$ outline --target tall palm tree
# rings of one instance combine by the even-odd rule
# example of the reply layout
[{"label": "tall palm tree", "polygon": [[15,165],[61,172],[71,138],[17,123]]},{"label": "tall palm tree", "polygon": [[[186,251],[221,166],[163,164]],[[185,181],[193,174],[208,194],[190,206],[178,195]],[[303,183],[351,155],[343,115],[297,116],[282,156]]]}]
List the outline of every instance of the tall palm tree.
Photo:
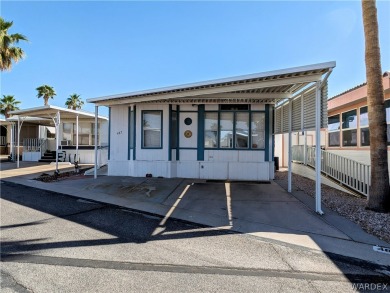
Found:
[{"label": "tall palm tree", "polygon": [[22,102],[15,100],[13,95],[3,95],[3,98],[0,99],[0,113],[4,115],[6,119],[10,117],[9,111],[19,110],[19,108],[20,107],[16,106]]},{"label": "tall palm tree", "polygon": [[54,88],[50,86],[46,85],[42,85],[42,86],[36,88],[36,89],[38,92],[37,97],[39,98],[43,97],[44,101],[44,105],[47,106],[49,98],[50,98],[54,99],[52,98],[57,95],[56,94]]},{"label": "tall palm tree", "polygon": [[84,104],[84,103],[81,98],[80,100],[80,95],[76,94],[73,94],[66,100],[65,105],[70,109],[76,110],[81,109],[81,108]]},{"label": "tall palm tree", "polygon": [[22,59],[25,55],[24,51],[19,47],[13,46],[20,41],[29,41],[24,35],[18,33],[9,35],[8,31],[13,24],[13,21],[9,22],[0,17],[0,57],[1,55],[0,62],[0,67],[1,71],[11,70],[12,66],[12,62],[17,62]]},{"label": "tall palm tree", "polygon": [[379,37],[378,28],[376,2],[375,0],[362,0],[363,23],[364,27],[365,43],[365,59],[366,67],[367,89],[368,114],[370,134],[371,177],[371,183],[367,207],[369,209],[380,212],[390,211],[390,191],[388,167],[387,136],[386,114],[384,104],[384,95],[380,57]]}]

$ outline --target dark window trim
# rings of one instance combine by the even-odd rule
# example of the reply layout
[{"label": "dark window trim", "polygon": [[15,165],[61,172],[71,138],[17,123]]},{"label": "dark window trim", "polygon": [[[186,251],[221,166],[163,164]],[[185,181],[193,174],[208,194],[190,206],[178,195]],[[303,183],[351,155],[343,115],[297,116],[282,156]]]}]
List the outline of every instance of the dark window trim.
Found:
[{"label": "dark window trim", "polygon": [[[266,142],[266,136],[265,139],[265,143],[264,148],[252,148],[252,136],[251,129],[252,117],[252,113],[265,113],[265,124],[267,124],[267,111],[265,110],[209,110],[204,112],[204,117],[208,113],[218,113],[218,118],[217,143],[217,147],[211,148],[213,147],[204,147],[205,150],[239,150],[260,151],[264,151],[268,149]],[[236,148],[235,143],[235,139],[236,133],[235,135],[236,113],[249,113],[249,121],[248,148]],[[228,113],[233,112],[233,148],[220,148],[220,129],[221,113]],[[266,125],[264,125],[264,130],[265,134],[263,135],[267,136],[267,132]],[[207,131],[203,126],[203,132]]]}]

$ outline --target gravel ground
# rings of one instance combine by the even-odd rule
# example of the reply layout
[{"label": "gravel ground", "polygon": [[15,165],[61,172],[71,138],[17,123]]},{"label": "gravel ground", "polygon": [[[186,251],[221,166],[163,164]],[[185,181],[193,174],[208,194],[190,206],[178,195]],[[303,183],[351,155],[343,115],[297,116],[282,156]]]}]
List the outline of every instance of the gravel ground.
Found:
[{"label": "gravel ground", "polygon": [[[368,210],[365,209],[366,203],[366,198],[359,198],[352,195],[322,184],[322,201],[325,206],[356,223],[367,232],[374,235],[387,242],[390,243],[390,213],[379,213]],[[292,174],[295,187],[296,187],[312,197],[315,197],[315,185],[314,181],[305,177],[296,174]],[[287,176],[288,172],[275,172],[275,180],[287,180]]]}]

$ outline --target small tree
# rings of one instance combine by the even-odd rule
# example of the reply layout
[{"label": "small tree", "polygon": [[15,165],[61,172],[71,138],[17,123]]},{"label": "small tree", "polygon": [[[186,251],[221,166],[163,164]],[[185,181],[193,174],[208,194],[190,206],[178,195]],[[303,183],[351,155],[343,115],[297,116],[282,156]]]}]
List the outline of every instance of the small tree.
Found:
[{"label": "small tree", "polygon": [[38,91],[37,97],[39,98],[43,97],[44,101],[44,106],[47,106],[49,98],[50,98],[54,99],[52,98],[57,95],[56,94],[54,88],[50,86],[46,85],[43,85],[35,89]]},{"label": "small tree", "polygon": [[371,177],[371,182],[367,207],[369,209],[380,212],[385,212],[390,210],[390,191],[388,167],[387,136],[386,114],[384,104],[384,95],[380,57],[379,37],[378,28],[376,3],[375,0],[362,0],[362,7],[365,42],[365,59],[366,67],[367,89],[368,114],[370,134]]},{"label": "small tree", "polygon": [[81,109],[81,108],[84,104],[84,103],[80,97],[81,96],[77,94],[73,94],[66,100],[65,104],[68,108],[69,109],[77,110]]},{"label": "small tree", "polygon": [[0,113],[4,115],[6,119],[10,117],[9,111],[19,110],[19,108],[20,107],[16,106],[22,102],[15,100],[13,95],[3,95],[3,98],[0,99]]},{"label": "small tree", "polygon": [[27,41],[29,40],[23,35],[18,33],[9,35],[8,31],[13,24],[13,21],[9,22],[5,21],[1,16],[0,19],[0,70],[2,71],[11,70],[12,66],[12,62],[17,62],[24,58],[25,54],[23,50],[19,47],[13,46],[22,40]]}]

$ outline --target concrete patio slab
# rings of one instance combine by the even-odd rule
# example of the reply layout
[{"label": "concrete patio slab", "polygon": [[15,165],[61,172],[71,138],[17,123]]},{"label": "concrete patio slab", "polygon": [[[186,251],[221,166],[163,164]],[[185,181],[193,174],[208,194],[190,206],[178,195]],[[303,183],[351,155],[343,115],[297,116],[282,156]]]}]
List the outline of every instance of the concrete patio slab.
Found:
[{"label": "concrete patio slab", "polygon": [[274,182],[267,184],[240,183],[230,182],[223,183],[207,182],[203,180],[119,177],[99,176],[96,180],[88,176],[80,176],[75,179],[71,179],[48,183],[32,180],[37,174],[30,171],[49,170],[48,164],[29,170],[31,166],[11,171],[1,171],[1,176],[3,180],[86,199],[150,213],[160,215],[162,219],[159,229],[164,229],[164,221],[169,218],[175,218],[212,227],[245,233],[270,241],[312,249],[316,251],[323,251],[344,255],[385,265],[390,265],[390,256],[373,251],[372,247],[373,243],[389,247],[389,244],[365,232],[355,224],[329,210],[325,210],[325,216],[320,216],[314,212],[308,203],[311,199],[302,200],[303,195],[295,196],[294,191],[290,193]]}]

